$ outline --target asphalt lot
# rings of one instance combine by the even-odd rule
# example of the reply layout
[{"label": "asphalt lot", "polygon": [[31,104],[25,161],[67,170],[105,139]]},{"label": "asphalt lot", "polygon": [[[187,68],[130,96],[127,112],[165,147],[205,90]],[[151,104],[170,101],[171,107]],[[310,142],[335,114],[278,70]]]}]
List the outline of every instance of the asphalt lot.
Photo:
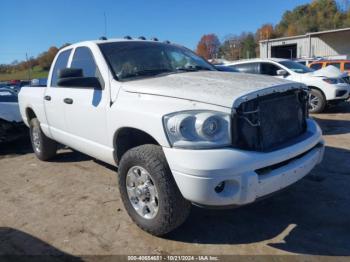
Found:
[{"label": "asphalt lot", "polygon": [[50,162],[41,162],[36,159],[26,139],[13,144],[0,145],[0,254],[68,254],[73,256],[86,255],[137,254],[289,254],[293,253],[308,254],[350,256],[350,104],[340,106],[329,109],[326,113],[314,116],[323,129],[327,146],[323,163],[308,176],[284,192],[273,197],[251,205],[231,210],[205,210],[194,207],[188,220],[182,227],[163,238],[151,236],[137,228],[128,217],[121,202],[116,185],[117,175],[116,170],[77,152],[66,149],[62,149],[57,157]]}]

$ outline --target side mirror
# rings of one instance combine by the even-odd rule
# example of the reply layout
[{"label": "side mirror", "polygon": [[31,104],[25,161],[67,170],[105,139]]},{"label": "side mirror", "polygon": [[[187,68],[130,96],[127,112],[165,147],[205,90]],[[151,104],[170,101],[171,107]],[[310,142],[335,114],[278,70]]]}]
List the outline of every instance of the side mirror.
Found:
[{"label": "side mirror", "polygon": [[287,76],[288,74],[288,72],[286,70],[282,69],[278,70],[276,71],[278,72],[276,72],[278,76]]},{"label": "side mirror", "polygon": [[102,89],[101,83],[97,77],[84,77],[83,75],[83,71],[82,69],[72,68],[65,68],[58,71],[58,78],[57,85],[61,87],[72,87],[89,88]]}]

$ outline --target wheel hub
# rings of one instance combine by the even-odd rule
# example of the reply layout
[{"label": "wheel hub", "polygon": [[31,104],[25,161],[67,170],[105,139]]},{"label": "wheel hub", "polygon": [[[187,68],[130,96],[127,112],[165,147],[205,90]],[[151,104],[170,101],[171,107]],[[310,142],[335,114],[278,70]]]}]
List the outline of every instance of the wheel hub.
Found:
[{"label": "wheel hub", "polygon": [[309,103],[312,109],[318,108],[317,107],[319,103],[319,99],[318,97],[311,94],[310,96]]},{"label": "wheel hub", "polygon": [[148,219],[152,219],[157,215],[159,207],[158,202],[158,194],[157,189],[153,181],[151,176],[147,170],[139,166],[135,166],[130,168],[127,174],[126,179],[126,185],[128,197],[130,202],[137,213],[144,218]]},{"label": "wheel hub", "polygon": [[40,140],[39,130],[36,126],[34,129],[33,127],[32,140],[33,138],[34,149],[38,152],[40,152],[40,143],[41,145]]}]

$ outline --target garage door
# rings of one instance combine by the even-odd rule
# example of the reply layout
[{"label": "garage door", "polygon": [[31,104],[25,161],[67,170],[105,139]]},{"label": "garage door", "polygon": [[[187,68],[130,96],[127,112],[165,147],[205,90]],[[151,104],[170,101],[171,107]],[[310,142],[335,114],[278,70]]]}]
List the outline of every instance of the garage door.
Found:
[{"label": "garage door", "polygon": [[297,56],[297,44],[292,44],[290,45],[272,46],[271,49],[271,53],[272,57],[278,58],[295,59]]}]

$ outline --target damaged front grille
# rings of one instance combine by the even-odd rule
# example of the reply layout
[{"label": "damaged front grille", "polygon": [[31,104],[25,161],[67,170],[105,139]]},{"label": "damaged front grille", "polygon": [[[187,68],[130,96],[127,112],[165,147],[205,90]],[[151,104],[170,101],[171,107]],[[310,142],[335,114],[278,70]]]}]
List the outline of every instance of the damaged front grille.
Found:
[{"label": "damaged front grille", "polygon": [[232,128],[233,146],[246,150],[263,151],[271,151],[283,146],[294,138],[298,137],[306,131],[306,120],[308,112],[307,93],[305,90],[292,90],[282,93],[275,93],[253,99],[243,103],[237,108],[232,120]]}]

